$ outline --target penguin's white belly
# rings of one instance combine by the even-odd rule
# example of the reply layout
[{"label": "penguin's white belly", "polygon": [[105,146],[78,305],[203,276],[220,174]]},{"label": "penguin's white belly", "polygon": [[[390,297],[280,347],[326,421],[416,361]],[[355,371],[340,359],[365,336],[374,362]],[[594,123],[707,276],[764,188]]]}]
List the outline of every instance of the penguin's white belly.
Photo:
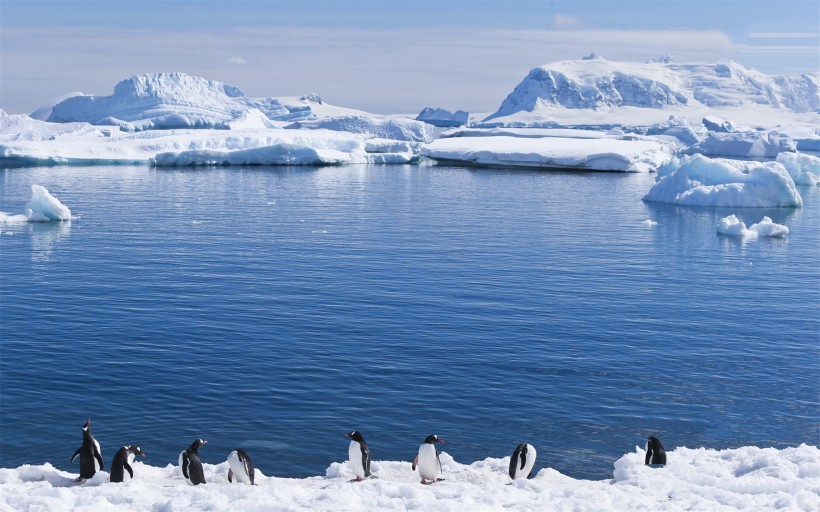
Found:
[{"label": "penguin's white belly", "polygon": [[351,441],[349,445],[349,459],[350,467],[354,474],[359,478],[365,478],[365,470],[363,464],[363,456],[360,445],[357,441]]},{"label": "penguin's white belly", "polygon": [[[97,461],[97,457],[93,457],[94,461],[95,470],[100,472],[102,468],[101,468],[98,459]],[[99,442],[97,442],[95,438],[94,441],[96,447],[96,451],[102,458]]]},{"label": "penguin's white belly", "polygon": [[233,475],[237,482],[243,483],[252,486],[247,466],[239,457],[237,451],[232,451],[228,457],[228,462]]},{"label": "penguin's white belly", "polygon": [[435,481],[440,473],[440,464],[437,455],[435,445],[425,443],[420,446],[418,454],[418,468],[420,477],[425,480],[431,480]]},{"label": "penguin's white belly", "polygon": [[535,449],[532,445],[527,445],[526,461],[523,468],[521,468],[520,460],[518,460],[516,466],[514,479],[527,478],[531,472],[535,462],[537,453]]}]

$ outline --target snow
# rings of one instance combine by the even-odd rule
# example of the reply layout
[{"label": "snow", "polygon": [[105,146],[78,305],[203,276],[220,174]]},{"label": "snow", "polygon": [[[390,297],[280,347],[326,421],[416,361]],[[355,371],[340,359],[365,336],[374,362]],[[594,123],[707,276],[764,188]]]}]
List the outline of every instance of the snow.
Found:
[{"label": "snow", "polygon": [[405,141],[430,142],[433,138],[433,133],[424,122],[407,119],[377,119],[362,115],[347,115],[313,120],[298,121],[285,127],[291,129],[323,129],[361,134],[370,137]]},{"label": "snow", "polygon": [[782,164],[777,162],[761,162],[724,159],[711,159],[698,154],[681,158],[675,158],[659,169],[657,181],[644,198],[645,201],[695,206],[746,207],[802,207],[803,201],[790,174]]},{"label": "snow", "polygon": [[792,177],[796,185],[815,186],[820,184],[820,158],[812,155],[796,153],[782,153],[777,156],[776,161],[784,166]]},{"label": "snow", "polygon": [[773,237],[782,238],[789,233],[789,229],[784,225],[773,223],[772,219],[766,216],[758,223],[754,224],[747,228],[745,223],[739,220],[736,215],[733,214],[727,217],[722,218],[717,226],[718,233],[730,236],[737,236],[746,238],[769,237]]},{"label": "snow", "polygon": [[501,135],[481,137],[455,137],[439,139],[423,147],[421,155],[440,161],[450,161],[478,165],[567,168],[602,171],[651,172],[669,161],[673,155],[673,150],[669,145],[653,140],[623,140],[615,138],[600,138],[540,137],[536,138]]},{"label": "snow", "polygon": [[61,203],[58,199],[51,195],[46,188],[36,184],[31,186],[32,194],[25,213],[23,214],[8,214],[0,211],[0,224],[4,224],[28,222],[39,222],[62,221],[71,219],[71,214],[70,209]]},{"label": "snow", "polygon": [[668,452],[668,464],[660,468],[645,466],[643,448],[637,447],[614,463],[613,480],[578,480],[545,466],[531,479],[512,482],[508,474],[509,458],[489,458],[469,464],[456,462],[448,453],[441,452],[444,481],[422,486],[409,461],[372,461],[375,478],[352,484],[353,473],[346,462],[333,462],[322,476],[297,479],[264,475],[259,466],[265,467],[265,461],[256,461],[256,486],[230,485],[227,480],[228,462],[204,463],[206,485],[188,486],[177,465],[153,466],[137,460],[133,465],[135,480],[122,484],[109,483],[105,471],[83,484],[73,481],[77,475],[56,469],[50,463],[0,469],[0,509],[55,511],[82,510],[243,510],[247,511],[416,510],[486,511],[573,510],[651,511],[716,510],[770,510],[815,511],[820,494],[820,449],[806,445],[782,449],[749,447],[721,450],[680,447]]}]

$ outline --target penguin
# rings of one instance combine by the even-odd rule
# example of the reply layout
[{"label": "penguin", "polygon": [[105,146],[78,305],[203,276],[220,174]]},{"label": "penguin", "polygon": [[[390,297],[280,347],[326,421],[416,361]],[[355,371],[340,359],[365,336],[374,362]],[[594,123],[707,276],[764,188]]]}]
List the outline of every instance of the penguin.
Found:
[{"label": "penguin", "polygon": [[514,480],[522,478],[531,478],[532,474],[532,469],[535,462],[537,453],[535,449],[532,445],[525,443],[521,443],[515,449],[510,461],[509,472],[510,477]]},{"label": "penguin", "polygon": [[666,465],[666,452],[660,440],[653,436],[649,436],[646,445],[646,450],[645,465]]},{"label": "penguin", "polygon": [[365,440],[359,431],[353,431],[344,435],[351,439],[348,450],[349,460],[349,464],[356,477],[355,481],[360,481],[371,476],[370,468],[371,458],[369,449]]},{"label": "penguin", "polygon": [[179,464],[184,477],[190,484],[195,485],[206,483],[202,463],[199,456],[198,451],[201,446],[208,443],[202,439],[196,439],[189,447],[180,453],[179,458]]},{"label": "penguin", "polygon": [[[133,470],[130,464],[133,462],[136,455],[143,457],[146,455],[138,446],[132,445],[127,445],[120,448],[115,455],[111,465],[109,482],[118,483],[133,479]],[[125,472],[127,470],[127,477]]]},{"label": "penguin", "polygon": [[99,444],[93,436],[90,429],[91,420],[88,418],[83,428],[83,442],[80,448],[76,450],[71,459],[72,463],[79,455],[80,459],[80,475],[77,481],[86,480],[92,478],[96,472],[104,469],[104,463],[102,458]]},{"label": "penguin", "polygon": [[228,457],[228,462],[230,467],[228,473],[228,481],[232,483],[235,475],[237,483],[243,483],[249,485],[254,485],[255,470],[252,461],[246,452],[241,447],[230,453]]},{"label": "penguin", "polygon": [[421,445],[412,465],[414,472],[418,466],[421,483],[426,485],[434,483],[438,480],[437,478],[441,471],[441,464],[439,456],[434,443],[444,443],[445,441],[436,435],[429,435]]}]

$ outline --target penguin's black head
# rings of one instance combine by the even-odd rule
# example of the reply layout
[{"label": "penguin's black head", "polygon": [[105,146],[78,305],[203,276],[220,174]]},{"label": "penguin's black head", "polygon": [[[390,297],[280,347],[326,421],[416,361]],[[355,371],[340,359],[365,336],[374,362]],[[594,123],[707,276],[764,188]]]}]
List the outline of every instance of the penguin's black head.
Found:
[{"label": "penguin's black head", "polygon": [[208,441],[201,439],[196,439],[190,446],[189,448],[192,452],[197,453],[199,448],[203,445],[208,443],[206,442]]},{"label": "penguin's black head", "polygon": [[659,439],[653,436],[649,436],[647,442],[648,447],[656,449],[663,449],[663,445]]},{"label": "penguin's black head", "polygon": [[427,444],[442,443],[446,442],[442,439],[441,439],[436,435],[430,435],[425,439],[424,443]]},{"label": "penguin's black head", "polygon": [[89,417],[86,422],[83,428],[84,433],[85,432],[90,430],[90,426],[91,422],[90,417]]},{"label": "penguin's black head", "polygon": [[353,431],[345,435],[345,436],[350,438],[354,441],[360,442],[360,443],[364,442],[364,439],[362,434],[358,431]]},{"label": "penguin's black head", "polygon": [[140,447],[132,445],[129,445],[127,450],[135,455],[138,455],[145,458],[146,454],[140,448]]}]

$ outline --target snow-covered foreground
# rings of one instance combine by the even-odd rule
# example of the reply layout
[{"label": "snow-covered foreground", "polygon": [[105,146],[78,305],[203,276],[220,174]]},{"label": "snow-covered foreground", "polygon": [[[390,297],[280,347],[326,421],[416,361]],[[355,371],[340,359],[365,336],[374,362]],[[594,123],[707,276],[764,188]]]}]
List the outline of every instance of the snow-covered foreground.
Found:
[{"label": "snow-covered foreground", "polygon": [[597,481],[572,479],[549,467],[540,470],[533,479],[511,482],[507,472],[509,458],[490,458],[467,465],[459,463],[446,453],[441,453],[444,480],[431,485],[421,485],[409,462],[373,461],[372,470],[377,477],[356,484],[347,463],[332,463],[323,477],[295,479],[266,476],[257,469],[256,486],[227,483],[228,462],[204,465],[207,484],[194,487],[185,483],[177,466],[156,467],[138,461],[134,465],[134,480],[123,484],[110,484],[104,471],[82,485],[75,482],[76,475],[58,470],[49,464],[0,470],[0,510],[66,511],[70,510],[197,511],[241,510],[245,511],[424,510],[479,511],[506,510],[518,511],[547,510],[669,511],[686,510],[730,511],[775,510],[813,511],[820,502],[820,449],[806,445],[783,449],[750,447],[722,450],[678,448],[669,452],[666,467],[644,466],[644,450],[639,448],[615,461],[613,479]]}]

